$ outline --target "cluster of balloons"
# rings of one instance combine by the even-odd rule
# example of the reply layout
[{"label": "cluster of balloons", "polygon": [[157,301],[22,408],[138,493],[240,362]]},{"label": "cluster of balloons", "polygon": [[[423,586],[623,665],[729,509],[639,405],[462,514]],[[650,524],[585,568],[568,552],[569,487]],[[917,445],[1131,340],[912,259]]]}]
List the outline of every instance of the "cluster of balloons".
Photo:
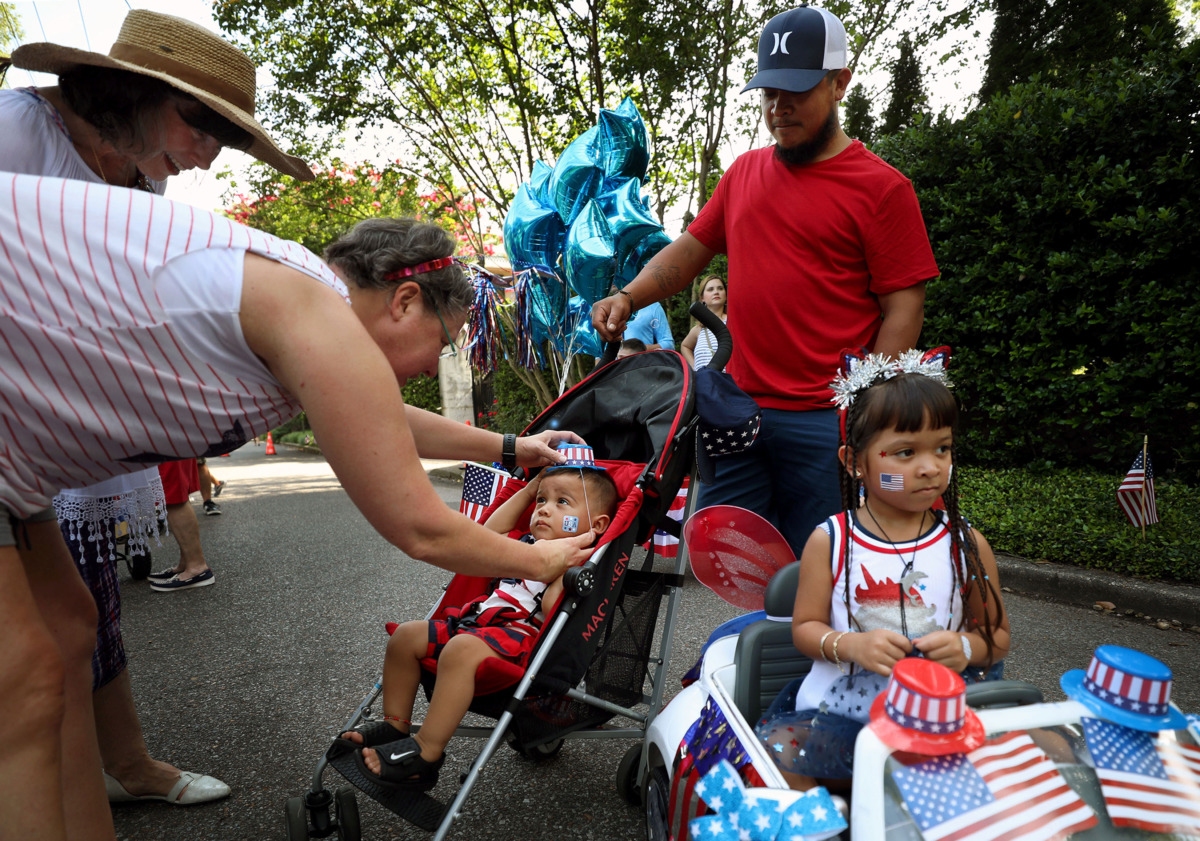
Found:
[{"label": "cluster of balloons", "polygon": [[601,109],[598,123],[571,142],[553,167],[538,161],[528,182],[520,185],[504,224],[504,239],[510,263],[519,276],[517,286],[518,319],[534,346],[548,338],[562,354],[583,353],[599,356],[603,345],[590,322],[591,304],[632,280],[651,257],[671,241],[639,195],[649,161],[646,128],[634,102],[628,97],[615,109]]}]

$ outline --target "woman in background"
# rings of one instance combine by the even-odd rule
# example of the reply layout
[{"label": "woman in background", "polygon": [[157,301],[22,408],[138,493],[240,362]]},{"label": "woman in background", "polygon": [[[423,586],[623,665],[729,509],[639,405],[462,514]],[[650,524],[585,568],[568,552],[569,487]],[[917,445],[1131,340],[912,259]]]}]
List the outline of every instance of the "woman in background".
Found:
[{"label": "woman in background", "polygon": [[[711,359],[717,347],[717,339],[711,330],[697,323],[692,328],[681,344],[682,353],[694,370],[705,367]],[[717,276],[711,275],[703,278],[698,282],[701,290],[700,299],[710,311],[719,316],[723,322],[726,321],[726,306],[727,298],[725,281]]]}]

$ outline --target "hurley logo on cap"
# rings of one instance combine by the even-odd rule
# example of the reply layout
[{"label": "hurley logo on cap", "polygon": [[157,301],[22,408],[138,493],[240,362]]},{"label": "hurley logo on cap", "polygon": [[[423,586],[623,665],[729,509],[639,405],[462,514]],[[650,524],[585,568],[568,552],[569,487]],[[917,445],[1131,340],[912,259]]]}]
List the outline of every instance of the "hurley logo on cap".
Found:
[{"label": "hurley logo on cap", "polygon": [[758,47],[758,72],[743,89],[774,88],[798,93],[810,90],[831,70],[840,70],[846,66],[848,52],[844,27],[836,16],[825,10],[803,6],[778,14],[768,22],[760,37]]}]

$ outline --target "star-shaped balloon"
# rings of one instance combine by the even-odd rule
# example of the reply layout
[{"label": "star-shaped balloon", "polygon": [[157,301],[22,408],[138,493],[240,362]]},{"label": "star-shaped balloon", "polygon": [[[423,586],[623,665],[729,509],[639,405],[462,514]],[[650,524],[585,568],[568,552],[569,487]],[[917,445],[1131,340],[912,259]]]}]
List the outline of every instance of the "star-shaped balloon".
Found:
[{"label": "star-shaped balloon", "polygon": [[601,164],[609,177],[632,177],[641,181],[645,179],[648,163],[648,139],[644,123],[632,99],[627,96],[616,109],[602,109],[599,116]]},{"label": "star-shaped balloon", "polygon": [[569,227],[589,200],[597,196],[602,188],[605,176],[601,162],[600,131],[598,126],[593,126],[570,143],[556,162],[548,182],[549,195],[563,222]]},{"label": "star-shaped balloon", "polygon": [[788,789],[746,788],[733,765],[723,760],[696,784],[695,793],[716,813],[693,819],[689,823],[689,835],[698,841],[817,841],[835,836],[846,828],[846,822],[825,788],[816,788],[806,792],[799,792]]},{"label": "star-shaped balloon", "polygon": [[553,207],[553,202],[549,187],[550,181],[554,169],[541,160],[535,162],[528,183],[533,196],[542,206]]},{"label": "star-shaped balloon", "polygon": [[568,231],[563,260],[569,286],[590,305],[606,295],[612,282],[615,264],[612,235],[603,212],[597,202],[589,200]]},{"label": "star-shaped balloon", "polygon": [[504,223],[504,237],[506,249],[511,263],[517,269],[533,266],[541,266],[551,270],[555,265],[565,244],[566,230],[555,208],[543,205],[536,197],[530,185],[522,184],[518,189]]},{"label": "star-shaped balloon", "polygon": [[648,212],[640,197],[641,182],[637,178],[609,179],[606,184],[612,184],[612,189],[603,194],[596,200],[604,212],[613,238],[615,259],[618,265],[622,265],[642,240],[656,232],[662,233],[662,226]]}]

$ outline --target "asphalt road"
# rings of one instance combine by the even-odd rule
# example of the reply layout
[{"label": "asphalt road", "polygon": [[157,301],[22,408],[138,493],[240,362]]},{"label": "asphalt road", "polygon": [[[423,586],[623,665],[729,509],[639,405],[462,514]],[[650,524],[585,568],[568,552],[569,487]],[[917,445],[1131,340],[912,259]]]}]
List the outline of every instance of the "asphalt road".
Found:
[{"label": "asphalt road", "polygon": [[[156,593],[121,569],[124,632],[135,696],[151,753],[188,770],[212,773],[232,786],[232,797],[213,804],[185,808],[153,803],[116,806],[114,812],[118,838],[204,841],[286,838],[282,804],[307,789],[317,760],[378,677],[385,640],[384,622],[424,617],[450,575],[410,559],[380,538],[351,504],[321,457],[282,448],[272,457],[253,445],[210,464],[217,476],[229,483],[219,500],[225,514],[200,518],[202,543],[217,580],[213,587],[167,594]],[[485,769],[451,837],[479,839],[632,839],[645,837],[640,810],[624,802],[615,789],[615,770],[630,740],[569,741],[555,760],[533,765],[505,747]],[[1141,649],[1165,661],[1175,671],[1175,700],[1186,711],[1200,710],[1200,636],[1187,631],[1160,631],[1144,623],[1045,600],[1008,595],[1015,639],[1006,674],[1036,683],[1052,701],[1062,698],[1057,679],[1067,669],[1085,667],[1096,644],[1115,643]],[[676,621],[676,643],[667,684],[669,697],[713,627],[739,613],[689,578]],[[360,796],[364,839],[423,839],[431,837]],[[448,802],[483,742],[456,740],[434,795]],[[155,552],[155,570],[173,563],[178,552],[169,537]],[[436,478],[433,483],[447,503],[457,506],[458,486]],[[336,788],[341,778],[329,770],[325,783]]]}]

